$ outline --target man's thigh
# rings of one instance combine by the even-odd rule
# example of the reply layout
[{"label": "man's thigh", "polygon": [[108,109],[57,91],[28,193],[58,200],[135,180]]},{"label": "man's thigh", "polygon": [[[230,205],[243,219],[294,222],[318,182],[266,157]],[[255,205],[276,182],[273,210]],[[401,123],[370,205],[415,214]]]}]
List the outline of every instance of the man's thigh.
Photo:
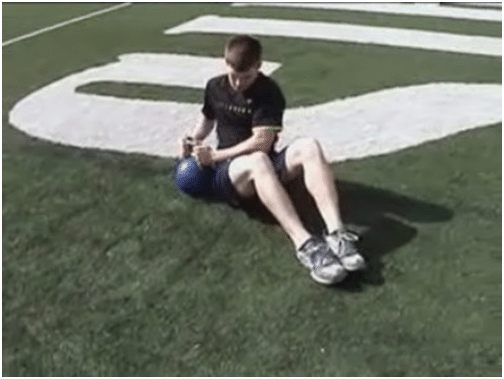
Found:
[{"label": "man's thigh", "polygon": [[230,181],[236,192],[240,197],[245,198],[249,198],[255,195],[256,191],[254,186],[252,177],[253,163],[253,158],[249,155],[245,155],[236,158],[231,161],[228,167],[228,173]]},{"label": "man's thigh", "polygon": [[285,159],[287,149],[285,149],[279,152],[273,152],[267,155],[260,153],[255,153],[235,158],[229,165],[229,177],[235,189],[240,196],[246,198],[254,196],[256,192],[254,184],[253,171],[256,168],[267,160],[267,164],[274,172],[279,180],[284,183],[288,180],[289,176],[287,170]]}]

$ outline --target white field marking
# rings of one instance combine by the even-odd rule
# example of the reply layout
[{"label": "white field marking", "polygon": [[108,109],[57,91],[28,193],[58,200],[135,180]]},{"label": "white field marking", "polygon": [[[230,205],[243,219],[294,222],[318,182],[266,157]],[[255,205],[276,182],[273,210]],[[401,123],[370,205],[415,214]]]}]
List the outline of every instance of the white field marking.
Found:
[{"label": "white field marking", "polygon": [[[32,93],[17,103],[10,112],[11,124],[33,136],[74,146],[108,149],[130,152],[142,152],[161,156],[173,154],[176,139],[193,128],[201,111],[201,106],[196,104],[128,99],[75,92],[77,88],[86,84],[107,81],[174,86],[204,89],[208,79],[223,73],[226,67],[223,58],[202,57],[185,55],[144,53],[133,53],[119,56],[119,61],[73,74],[50,84]],[[270,75],[281,66],[279,63],[263,61],[262,70],[266,75]],[[210,141],[215,142],[215,133]]]},{"label": "white field marking", "polygon": [[[75,92],[75,88],[87,83],[102,81],[114,81],[119,82],[173,86],[204,89],[208,79],[225,72],[225,63],[223,58],[173,54],[149,53],[131,53],[118,56],[118,62],[110,63],[104,66],[89,69],[67,77],[68,83],[59,84],[60,87],[64,87],[70,92]],[[261,71],[266,75],[270,75],[282,65],[276,62],[262,61]]]},{"label": "white field marking", "polygon": [[232,6],[239,7],[257,6],[305,8],[314,9],[337,10],[372,12],[404,15],[438,17],[475,20],[494,21],[502,21],[502,11],[487,9],[459,8],[442,6],[438,4],[432,3],[399,4],[397,3],[291,3],[283,2],[281,3],[233,3]]},{"label": "white field marking", "polygon": [[178,34],[194,32],[232,34],[236,33],[258,35],[314,39],[391,46],[460,53],[496,56],[502,56],[502,39],[494,37],[460,35],[456,34],[384,27],[364,26],[336,23],[290,20],[241,18],[235,17],[223,17],[212,15],[205,15],[197,18],[165,31],[165,34]]},{"label": "white field marking", "polygon": [[[120,57],[119,61],[68,76],[34,92],[18,102],[9,113],[9,122],[17,128],[33,136],[67,145],[171,157],[177,156],[177,141],[188,129],[192,129],[201,112],[201,104],[117,98],[74,92],[78,86],[99,81],[116,81],[141,82],[202,88],[202,83],[217,73],[209,71],[206,66],[211,64],[216,72],[223,63],[221,59],[157,54],[133,54]],[[425,85],[388,89],[355,97],[335,100],[319,105],[285,110],[284,128],[279,142],[281,146],[292,142],[295,138],[307,136],[316,138],[322,142],[327,157],[331,162],[387,153],[470,129],[497,123],[502,121],[502,86],[498,84],[433,83]],[[215,144],[215,132],[209,141]]]},{"label": "white field marking", "polygon": [[12,39],[2,43],[2,47],[27,39],[64,26],[71,24],[94,17],[113,11],[129,6],[132,3],[123,3],[118,5],[98,11],[66,21],[56,24],[52,26],[41,29]]},{"label": "white field marking", "polygon": [[502,85],[496,84],[431,83],[430,84],[387,89],[343,100],[337,100],[311,107],[294,109],[285,113],[284,130],[278,147],[287,145],[298,137],[312,137],[320,140],[330,161],[339,161],[389,153],[429,141],[436,140],[466,130],[502,122]]}]

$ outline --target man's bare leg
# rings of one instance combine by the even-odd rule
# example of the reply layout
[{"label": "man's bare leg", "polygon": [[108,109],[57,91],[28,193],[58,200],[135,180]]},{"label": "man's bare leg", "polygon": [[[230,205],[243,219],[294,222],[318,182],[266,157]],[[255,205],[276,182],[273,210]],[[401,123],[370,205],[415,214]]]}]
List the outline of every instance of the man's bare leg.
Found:
[{"label": "man's bare leg", "polygon": [[250,197],[256,193],[261,201],[276,218],[292,240],[296,248],[298,258],[303,265],[311,270],[311,275],[314,280],[323,284],[331,284],[343,280],[347,274],[341,263],[333,254],[327,243],[312,237],[304,227],[287,192],[277,176],[269,157],[264,153],[257,152],[252,154],[236,158],[229,166],[229,175],[233,185],[241,197]]},{"label": "man's bare leg", "polygon": [[346,270],[353,271],[359,270],[365,268],[365,260],[359,253],[355,244],[358,238],[355,234],[344,231],[344,226],[340,216],[339,205],[339,201],[333,175],[329,165],[324,156],[321,148],[318,142],[312,139],[301,139],[294,142],[288,149],[286,153],[286,161],[288,176],[292,178],[298,175],[303,174],[305,184],[309,192],[313,197],[320,212],[326,224],[327,232],[326,241],[334,252],[340,259]]},{"label": "man's bare leg", "polygon": [[286,163],[288,174],[287,180],[290,180],[302,174],[308,191],[314,199],[318,209],[321,214],[326,226],[328,233],[343,229],[343,221],[342,223],[339,207],[339,200],[334,182],[334,177],[331,169],[323,154],[322,150],[319,144],[316,140],[309,138],[304,138],[295,141],[287,148],[286,157]]},{"label": "man's bare leg", "polygon": [[275,217],[292,240],[297,249],[311,237],[310,233],[305,229],[293,205],[291,200],[276,174],[268,156],[263,153],[257,152],[252,154],[236,158],[231,163],[229,169],[230,178],[239,195],[246,198],[251,196],[256,193],[261,201]]}]

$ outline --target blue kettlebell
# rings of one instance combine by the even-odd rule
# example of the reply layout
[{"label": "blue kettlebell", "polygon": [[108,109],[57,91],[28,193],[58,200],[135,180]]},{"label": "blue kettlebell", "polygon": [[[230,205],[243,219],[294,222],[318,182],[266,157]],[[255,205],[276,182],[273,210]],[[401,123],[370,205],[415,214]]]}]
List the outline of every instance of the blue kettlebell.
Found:
[{"label": "blue kettlebell", "polygon": [[209,186],[210,172],[211,170],[201,167],[195,157],[188,157],[181,160],[177,168],[175,178],[175,183],[178,189],[187,194],[193,196],[197,196],[202,194],[207,191]]}]

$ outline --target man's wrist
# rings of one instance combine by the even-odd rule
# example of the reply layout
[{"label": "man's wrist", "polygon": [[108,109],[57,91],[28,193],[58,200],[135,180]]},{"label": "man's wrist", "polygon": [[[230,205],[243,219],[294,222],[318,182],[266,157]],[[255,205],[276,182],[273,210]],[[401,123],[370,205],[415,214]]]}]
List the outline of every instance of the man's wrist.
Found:
[{"label": "man's wrist", "polygon": [[217,149],[213,151],[212,157],[214,162],[217,163],[226,159],[228,159],[224,156],[223,152],[225,151],[221,150],[217,150]]},{"label": "man's wrist", "polygon": [[189,135],[188,134],[185,138],[184,136],[184,142],[189,145],[193,146],[197,146],[201,145],[203,140],[193,136]]}]

